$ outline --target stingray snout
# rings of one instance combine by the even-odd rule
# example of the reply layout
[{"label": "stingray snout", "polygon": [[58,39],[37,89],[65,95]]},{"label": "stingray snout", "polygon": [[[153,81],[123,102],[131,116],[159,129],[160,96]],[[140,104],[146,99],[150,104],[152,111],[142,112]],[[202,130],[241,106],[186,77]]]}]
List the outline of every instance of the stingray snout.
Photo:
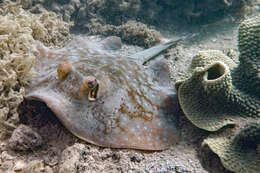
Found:
[{"label": "stingray snout", "polygon": [[80,99],[81,99],[86,95],[88,95],[88,100],[91,101],[95,101],[97,97],[97,95],[99,88],[99,84],[97,80],[94,76],[88,76],[84,78],[81,83],[80,86],[78,93],[79,100]]}]

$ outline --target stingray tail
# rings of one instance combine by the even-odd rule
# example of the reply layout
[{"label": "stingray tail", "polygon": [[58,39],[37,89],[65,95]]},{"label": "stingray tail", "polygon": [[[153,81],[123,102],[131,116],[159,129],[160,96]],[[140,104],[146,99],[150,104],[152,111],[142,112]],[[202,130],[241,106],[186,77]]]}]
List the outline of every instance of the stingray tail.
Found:
[{"label": "stingray tail", "polygon": [[190,39],[199,34],[190,34],[185,36],[184,36],[175,40],[172,40],[165,43],[161,44],[158,45],[145,50],[137,53],[130,56],[129,57],[134,59],[138,59],[143,63],[141,64],[145,65],[150,61],[154,59],[159,56],[159,55],[163,53],[168,49],[172,47],[174,47],[180,42],[184,40]]}]

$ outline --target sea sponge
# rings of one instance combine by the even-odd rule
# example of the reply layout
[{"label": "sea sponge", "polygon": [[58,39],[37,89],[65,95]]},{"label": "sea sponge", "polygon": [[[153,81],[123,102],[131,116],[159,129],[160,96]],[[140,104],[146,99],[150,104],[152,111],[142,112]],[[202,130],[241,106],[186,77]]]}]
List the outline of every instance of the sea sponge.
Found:
[{"label": "sea sponge", "polygon": [[35,57],[32,52],[36,51],[34,44],[35,40],[40,40],[48,46],[53,46],[68,39],[69,31],[69,25],[59,20],[54,13],[46,13],[39,15],[35,15],[25,11],[16,3],[10,1],[6,1],[1,4],[0,11],[0,19],[1,23],[0,28],[0,138],[10,134],[11,132],[16,126],[19,121],[19,117],[17,111],[18,107],[23,100],[25,93],[24,86],[30,78],[32,74],[30,72]]},{"label": "sea sponge", "polygon": [[[260,99],[260,15],[253,18],[247,20],[240,25],[239,30],[239,47],[240,55],[239,57],[240,65],[237,71],[237,77],[241,76],[243,79],[244,83],[240,83],[239,88],[245,92]],[[248,86],[247,83],[251,83]]]},{"label": "sea sponge", "polygon": [[210,131],[215,131],[228,124],[233,124],[233,119],[238,116],[245,117],[260,117],[260,107],[259,92],[260,87],[259,82],[260,81],[259,74],[260,64],[259,53],[260,49],[259,45],[260,41],[259,37],[260,23],[260,19],[258,15],[252,19],[247,20],[242,23],[239,30],[239,45],[240,55],[238,64],[230,58],[219,51],[204,51],[195,56],[187,73],[183,75],[182,79],[176,82],[176,88],[178,91],[180,103],[183,110],[188,119],[195,125],[200,128]]},{"label": "sea sponge", "polygon": [[[260,115],[260,35],[260,16],[256,16],[244,21],[239,28],[239,49],[240,53],[239,57],[233,56],[229,57],[225,55],[220,51],[203,51],[194,57],[188,71],[180,80],[176,82],[176,88],[178,92],[179,102],[183,111],[186,116],[195,126],[208,131],[225,131],[218,135],[212,135],[204,142],[220,157],[223,164],[227,169],[234,171],[238,173],[243,172],[259,172],[260,160],[259,152],[252,161],[250,157],[245,156],[247,151],[242,149],[240,141],[244,142],[249,140],[248,145],[259,142],[259,124],[245,123],[249,121],[258,122]],[[245,126],[240,126],[241,122],[244,122]],[[232,160],[238,167],[230,163]],[[232,130],[227,130],[230,126]]]},{"label": "sea sponge", "polygon": [[228,100],[224,98],[229,97],[232,86],[232,78],[230,72],[230,70],[234,69],[237,65],[234,61],[222,53],[221,51],[210,50],[208,51],[201,51],[198,55],[193,58],[191,65],[188,72],[184,75],[183,75],[182,79],[176,82],[176,89],[178,90],[179,100],[181,106],[186,116],[192,123],[200,128],[210,131],[215,131],[219,129],[228,124],[233,124],[233,120],[227,117],[233,115],[229,111]]}]

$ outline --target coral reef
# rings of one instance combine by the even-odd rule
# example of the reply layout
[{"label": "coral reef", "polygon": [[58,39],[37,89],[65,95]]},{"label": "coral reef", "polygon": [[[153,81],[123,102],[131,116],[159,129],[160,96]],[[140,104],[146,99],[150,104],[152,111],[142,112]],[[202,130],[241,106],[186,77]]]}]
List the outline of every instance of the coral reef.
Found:
[{"label": "coral reef", "polygon": [[[260,118],[260,97],[259,93],[260,89],[260,61],[259,57],[260,47],[260,16],[256,16],[244,21],[239,28],[239,48],[240,54],[238,58],[233,56],[231,58],[218,51],[203,51],[193,58],[192,63],[187,73],[183,75],[182,79],[176,83],[180,105],[187,118],[196,126],[208,131],[218,131],[229,125],[238,126],[243,122],[253,119],[256,121]],[[204,140],[209,146],[220,157],[223,164],[227,169],[239,172],[259,172],[259,155],[256,155],[256,160],[251,163],[256,164],[252,166],[250,161],[234,152],[245,152],[237,149],[238,141],[244,138],[249,138],[255,142],[259,141],[258,135],[259,129],[259,124],[255,125],[249,123],[239,129],[238,132],[230,134],[231,137],[225,136],[221,138],[218,137]],[[214,148],[215,143],[221,142],[225,138],[229,142],[223,142],[223,149]],[[237,163],[242,163],[234,166],[227,160],[233,160]],[[207,142],[213,140],[215,142]]]},{"label": "coral reef", "polygon": [[39,15],[35,15],[25,11],[16,3],[13,3],[9,1],[6,1],[0,4],[0,18],[1,22],[0,31],[0,82],[1,85],[0,90],[0,130],[1,128],[0,136],[4,137],[14,129],[19,120],[17,109],[19,105],[23,100],[24,92],[24,86],[32,75],[30,72],[35,57],[32,52],[35,51],[34,41],[39,40],[43,42],[48,46],[60,45],[63,39],[64,41],[68,39],[69,30],[69,26],[58,19],[54,13],[46,13]]},{"label": "coral reef", "polygon": [[64,1],[56,0],[43,0],[39,1],[31,0],[21,0],[23,7],[27,9],[31,9],[32,12],[40,12],[44,6],[48,11],[53,11],[61,15],[65,21],[74,21],[77,28],[83,28],[94,19],[103,25],[109,24],[118,26],[130,20],[136,20],[148,24],[153,24],[158,26],[162,26],[177,20],[182,21],[184,18],[186,22],[197,23],[206,23],[215,21],[229,14],[243,16],[247,10],[247,7],[255,1],[253,0],[217,0],[219,1],[211,0],[184,0],[161,0],[159,1],[143,0],[88,0],[84,1],[80,0],[68,0]]},{"label": "coral reef", "polygon": [[147,48],[151,47],[157,44],[162,40],[160,40],[161,36],[160,33],[153,29],[148,28],[145,24],[139,22],[133,21],[128,21],[128,22],[122,25],[117,26],[113,25],[106,25],[102,28],[101,24],[95,23],[97,24],[93,23],[92,25],[88,26],[89,30],[89,34],[98,34],[106,36],[109,36],[114,35],[119,37],[125,42],[129,44],[137,45],[142,47]]},{"label": "coral reef", "polygon": [[[159,28],[164,28],[168,26],[172,26],[173,23],[207,23],[215,21],[229,14],[235,13],[242,16],[246,13],[246,9],[254,0],[221,1],[207,0],[200,1],[188,0],[183,1],[179,0],[170,1],[166,0],[159,1],[141,0],[89,0],[85,1],[75,0],[68,0],[64,1],[56,0],[43,0],[39,1],[31,0],[20,0],[20,4],[22,4],[23,8],[27,9],[34,13],[41,13],[46,10],[54,12],[62,17],[65,21],[74,23],[73,31],[76,33],[83,33],[94,34],[98,33],[106,35],[110,34],[114,34],[118,36],[122,36],[122,40],[128,43],[136,43],[146,48],[149,46],[153,46],[158,40],[158,34],[146,27],[144,24],[150,25],[151,24]],[[138,37],[146,39],[145,43],[141,43],[135,39],[130,40],[128,39]],[[155,36],[156,39],[152,40],[150,36]],[[126,34],[122,31],[127,28]],[[138,21],[138,23],[134,23],[133,21]],[[131,37],[126,38],[131,34]]]},{"label": "coral reef", "polygon": [[[107,24],[119,25],[123,22],[125,22],[130,19],[134,19],[142,9],[141,10],[142,5],[142,1],[140,0],[130,0],[132,1],[126,0],[89,0],[85,5],[85,9],[84,7],[80,9],[80,12],[85,11],[90,11],[90,14],[99,18],[105,22]],[[81,13],[78,14],[79,19],[83,20],[82,19],[86,18],[86,16],[80,14],[83,14]]]},{"label": "coral reef", "polygon": [[232,1],[226,0],[194,0],[176,1],[172,1],[162,0],[164,1],[160,2],[166,8],[174,9],[180,6],[184,8],[181,9],[183,10],[177,11],[179,17],[188,21],[186,22],[193,23],[208,23],[213,22],[222,18],[227,15],[232,15],[238,17],[242,17],[246,14],[248,7],[252,5],[254,2],[254,0],[230,0]]}]

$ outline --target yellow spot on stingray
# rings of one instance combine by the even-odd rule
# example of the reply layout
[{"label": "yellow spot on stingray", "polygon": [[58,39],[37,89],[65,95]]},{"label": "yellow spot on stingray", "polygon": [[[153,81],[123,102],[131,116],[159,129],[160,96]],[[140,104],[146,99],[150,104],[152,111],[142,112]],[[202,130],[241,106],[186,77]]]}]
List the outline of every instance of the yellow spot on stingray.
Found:
[{"label": "yellow spot on stingray", "polygon": [[63,81],[68,74],[72,69],[72,68],[71,64],[67,61],[65,61],[65,62],[59,65],[57,71],[58,75],[58,79],[60,82]]}]

